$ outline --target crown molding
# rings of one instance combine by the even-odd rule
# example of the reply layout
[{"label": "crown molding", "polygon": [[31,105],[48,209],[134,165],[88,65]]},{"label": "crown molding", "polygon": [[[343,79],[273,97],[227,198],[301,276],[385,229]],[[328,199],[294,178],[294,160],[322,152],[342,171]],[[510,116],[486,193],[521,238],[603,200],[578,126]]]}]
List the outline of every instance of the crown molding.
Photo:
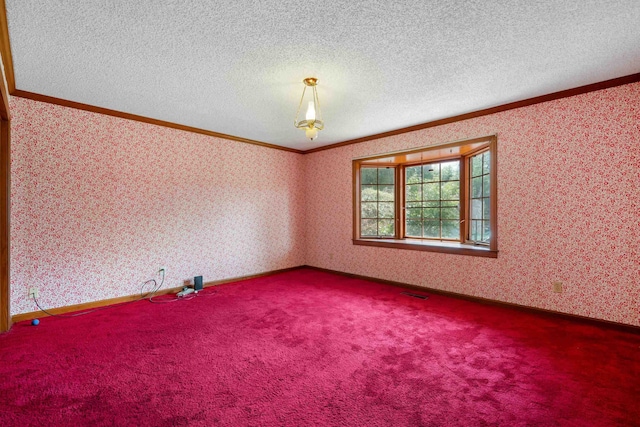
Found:
[{"label": "crown molding", "polygon": [[412,126],[337,143],[304,151],[303,153],[307,154],[336,148],[402,134],[461,121],[519,108],[587,93],[633,83],[640,81],[640,73],[629,75],[600,82],[527,99],[489,108]]},{"label": "crown molding", "polygon": [[579,95],[623,85],[640,82],[640,73],[634,74],[544,95],[464,114],[385,132],[307,150],[299,150],[211,131],[193,127],[104,108],[20,90],[14,89],[10,95],[34,100],[93,112],[128,119],[210,136],[301,154],[308,154],[393,136],[479,117],[546,102]]},{"label": "crown molding", "polygon": [[[5,0],[0,0],[0,52],[4,66],[9,95],[30,99],[38,101],[112,116],[161,126],[215,137],[284,151],[302,154],[303,151],[240,137],[220,133],[166,121],[159,120],[137,115],[53,97],[16,89],[14,70],[9,35]],[[0,105],[0,114],[3,118],[9,114],[9,96],[4,96]]]},{"label": "crown molding", "polygon": [[14,96],[33,100],[82,110],[146,123],[209,136],[250,144],[274,149],[302,154],[303,151],[235,136],[202,129],[147,117],[118,111],[53,97],[49,96],[16,89],[10,94]]},{"label": "crown molding", "polygon": [[0,0],[0,51],[5,71],[5,75],[9,92],[11,93],[16,89],[15,83],[14,70],[9,35],[5,0]]},{"label": "crown molding", "polygon": [[0,86],[2,98],[2,102],[0,104],[0,117],[4,120],[9,120],[10,116],[9,111],[9,94],[15,89],[15,85],[13,65],[11,50],[9,39],[7,18],[6,13],[6,6],[4,0],[0,0],[0,54],[4,70],[1,77]]},{"label": "crown molding", "polygon": [[[127,119],[220,138],[300,154],[308,154],[393,136],[470,119],[559,99],[632,83],[640,82],[640,73],[633,74],[587,85],[497,106],[407,127],[341,142],[307,150],[299,150],[263,142],[174,123],[109,109],[20,90],[16,88],[14,70],[7,21],[5,0],[0,0],[0,52],[3,61],[8,89],[10,95],[34,100]],[[2,101],[8,105],[0,105],[0,114],[9,114],[8,101],[8,95]]]}]

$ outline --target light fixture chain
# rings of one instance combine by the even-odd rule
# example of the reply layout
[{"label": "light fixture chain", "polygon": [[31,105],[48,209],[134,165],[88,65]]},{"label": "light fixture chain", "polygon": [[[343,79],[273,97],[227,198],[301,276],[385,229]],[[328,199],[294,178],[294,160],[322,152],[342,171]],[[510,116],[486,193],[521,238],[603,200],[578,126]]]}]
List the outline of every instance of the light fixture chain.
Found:
[{"label": "light fixture chain", "polygon": [[[313,141],[317,136],[320,130],[324,129],[324,123],[322,119],[321,111],[318,94],[316,89],[317,81],[316,77],[308,77],[303,80],[304,86],[294,121],[294,126],[305,131],[306,137]],[[306,115],[304,120],[299,120],[302,104],[305,100],[306,90],[310,85],[312,93],[311,92]]]},{"label": "light fixture chain", "polygon": [[299,116],[301,106],[303,101],[307,86],[305,86],[303,90],[303,91],[299,104],[294,120],[294,125],[295,127],[299,127],[297,120]]},{"label": "light fixture chain", "polygon": [[322,121],[322,111],[320,105],[316,87],[315,85],[311,88],[313,89],[314,101],[317,106],[316,110],[317,112],[317,117],[314,121]]}]

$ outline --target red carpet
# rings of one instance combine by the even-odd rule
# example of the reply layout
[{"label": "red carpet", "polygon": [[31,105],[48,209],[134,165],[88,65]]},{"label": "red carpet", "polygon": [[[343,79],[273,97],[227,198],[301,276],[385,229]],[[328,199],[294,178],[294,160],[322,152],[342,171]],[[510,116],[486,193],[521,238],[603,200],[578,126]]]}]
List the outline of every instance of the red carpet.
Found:
[{"label": "red carpet", "polygon": [[74,318],[42,318],[39,327],[22,322],[0,337],[0,426],[143,426],[563,426],[640,426],[640,335],[432,295],[425,301],[402,295],[399,288],[304,269],[219,287],[216,294],[170,304],[152,304],[144,300]]}]

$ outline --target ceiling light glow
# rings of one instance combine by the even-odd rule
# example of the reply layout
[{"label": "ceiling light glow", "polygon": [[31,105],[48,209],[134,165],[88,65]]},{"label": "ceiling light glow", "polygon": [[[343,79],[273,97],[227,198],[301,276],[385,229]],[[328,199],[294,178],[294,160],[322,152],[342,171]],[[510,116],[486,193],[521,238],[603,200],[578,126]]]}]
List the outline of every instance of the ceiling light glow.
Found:
[{"label": "ceiling light glow", "polygon": [[[320,106],[317,91],[317,78],[310,77],[304,79],[303,82],[305,84],[300,101],[294,122],[294,126],[305,131],[305,135],[312,141],[318,137],[318,131],[324,129],[324,123],[321,117]],[[307,109],[304,120],[299,120],[300,110],[306,101]],[[306,91],[309,87],[310,91]]]}]

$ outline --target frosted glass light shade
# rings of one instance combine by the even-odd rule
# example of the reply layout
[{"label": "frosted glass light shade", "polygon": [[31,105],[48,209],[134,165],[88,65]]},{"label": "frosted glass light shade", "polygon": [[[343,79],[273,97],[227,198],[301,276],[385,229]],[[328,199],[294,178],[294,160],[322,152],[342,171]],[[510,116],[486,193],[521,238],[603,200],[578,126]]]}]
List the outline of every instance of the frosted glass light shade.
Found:
[{"label": "frosted glass light shade", "polygon": [[308,138],[311,140],[313,140],[317,138],[318,133],[318,129],[314,127],[315,128],[307,128],[305,132],[307,138]]},{"label": "frosted glass light shade", "polygon": [[[294,121],[294,127],[305,130],[305,134],[310,140],[314,140],[317,136],[319,131],[324,129],[324,123],[321,116],[320,106],[316,87],[317,83],[317,79],[313,77],[310,77],[303,80],[305,85]],[[303,105],[307,105],[306,112],[303,120],[299,118]]]}]

